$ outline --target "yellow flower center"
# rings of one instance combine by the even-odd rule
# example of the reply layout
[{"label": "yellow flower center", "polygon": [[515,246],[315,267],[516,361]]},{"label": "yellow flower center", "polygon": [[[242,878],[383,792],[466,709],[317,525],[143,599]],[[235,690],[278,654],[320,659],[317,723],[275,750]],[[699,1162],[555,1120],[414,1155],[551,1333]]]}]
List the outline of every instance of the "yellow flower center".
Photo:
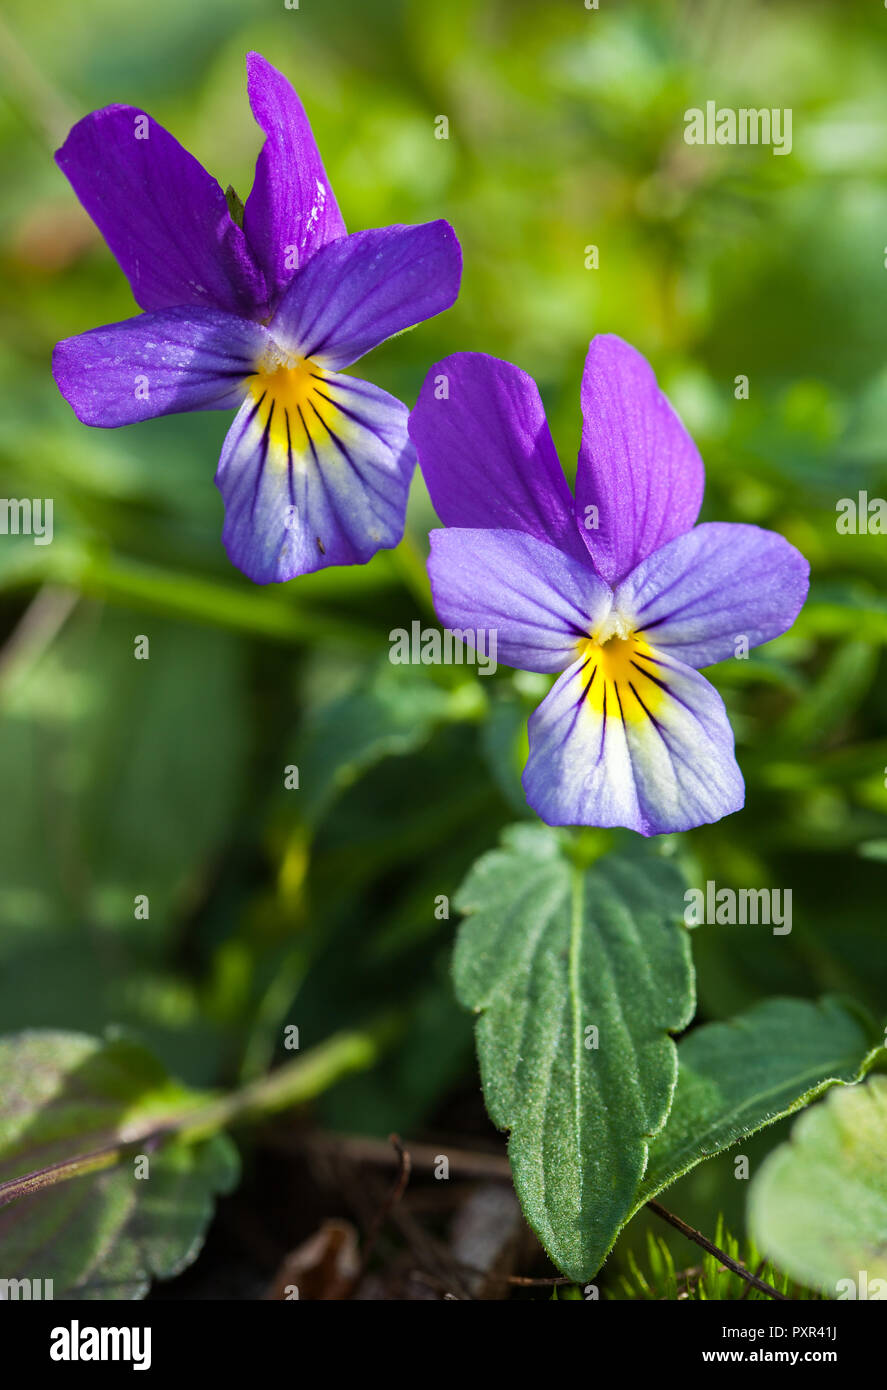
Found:
[{"label": "yellow flower center", "polygon": [[629,632],[625,635],[605,636],[603,641],[598,640],[604,631],[579,640],[576,645],[577,655],[584,660],[581,675],[587,706],[596,714],[619,719],[624,723],[639,723],[655,717],[666,699],[666,691],[663,686],[664,670],[653,650],[638,633]]},{"label": "yellow flower center", "polygon": [[319,366],[310,359],[285,357],[281,354],[268,356],[259,366],[259,370],[248,379],[248,388],[257,406],[257,420],[261,428],[267,430],[271,444],[297,454],[309,451],[311,442],[327,443],[333,433],[340,434],[344,423],[342,415],[330,396],[332,384]]}]

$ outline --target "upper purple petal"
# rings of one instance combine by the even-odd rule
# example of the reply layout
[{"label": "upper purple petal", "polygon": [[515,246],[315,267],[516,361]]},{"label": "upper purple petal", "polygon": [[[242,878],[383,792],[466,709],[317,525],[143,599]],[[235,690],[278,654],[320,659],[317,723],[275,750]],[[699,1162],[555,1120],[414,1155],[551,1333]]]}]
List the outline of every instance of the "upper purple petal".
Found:
[{"label": "upper purple petal", "polygon": [[520,530],[587,561],[587,555],[575,527],[572,497],[555,451],[538,390],[534,380],[514,365],[481,353],[457,353],[440,361],[429,371],[410,419],[410,436],[415,444],[424,478],[439,519],[447,526]]},{"label": "upper purple petal", "polygon": [[287,348],[334,370],[350,365],[387,338],[449,308],[458,294],[461,272],[461,252],[453,229],[443,220],[415,226],[394,226],[360,232],[333,242],[317,253],[294,277],[270,326],[276,340]]},{"label": "upper purple petal", "polygon": [[296,268],[304,264],[323,245],[345,235],[345,225],[335,199],[301,101],[288,80],[258,53],[252,52],[247,55],[248,91],[252,113],[267,137],[257,161],[254,185],[245,205],[243,227],[250,244],[265,273],[270,296],[275,296],[289,283]]},{"label": "upper purple petal", "polygon": [[791,627],[806,598],[810,567],[802,554],[779,534],[750,525],[726,523],[706,523],[671,541],[642,562],[616,587],[615,606],[649,642],[689,666],[702,667],[736,655],[736,639],[745,637],[748,649],[769,641]]},{"label": "upper purple petal", "polygon": [[231,219],[224,194],[216,181],[164,128],[136,108],[114,104],[87,116],[75,125],[55,158],[79,199],[103,235],[129,281],[138,304],[147,311],[187,304],[220,309],[247,317],[260,317],[266,296],[263,276],[253,260],[243,233]]},{"label": "upper purple petal", "polygon": [[428,568],[436,611],[442,623],[450,629],[482,631],[496,634],[495,655],[510,667],[547,673],[563,670],[576,656],[577,644],[603,621],[612,606],[612,592],[593,572],[590,566],[519,530],[453,529],[431,531],[431,551]]},{"label": "upper purple petal", "polygon": [[146,314],[109,326],[98,328],[56,344],[53,355],[53,374],[60,390],[84,425],[114,427],[176,412],[237,407],[244,397],[245,381],[270,343],[268,331],[258,324],[213,309],[181,308]]},{"label": "upper purple petal", "polygon": [[704,486],[704,468],[698,450],[665,395],[659,389],[653,371],[641,354],[617,336],[601,335],[592,340],[586,360],[581,393],[583,426],[576,481],[576,521],[598,571],[611,585],[619,581],[646,556],[693,526],[700,508]]}]

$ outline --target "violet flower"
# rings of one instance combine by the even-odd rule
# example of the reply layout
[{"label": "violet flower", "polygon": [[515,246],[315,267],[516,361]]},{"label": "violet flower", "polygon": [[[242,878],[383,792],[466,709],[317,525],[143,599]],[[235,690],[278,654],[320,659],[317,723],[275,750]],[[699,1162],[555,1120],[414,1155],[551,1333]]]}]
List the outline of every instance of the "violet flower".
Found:
[{"label": "violet flower", "polygon": [[330,565],[362,563],[401,539],[415,454],[407,436],[407,407],[377,387],[341,372],[385,339],[451,306],[458,293],[462,256],[454,233],[446,221],[347,233],[301,103],[288,81],[256,52],[247,56],[249,104],[266,137],[239,226],[219,185],[166,130],[137,109],[115,104],[79,121],[55,158],[105,238],[145,314],[62,341],[54,351],[53,370],[58,386],[83,424],[110,428],[176,412],[240,407],[221,451],[216,481],[226,505],[223,541],[232,562],[258,583],[281,581]]},{"label": "violet flower", "polygon": [[496,630],[499,655],[507,665],[543,673],[562,673],[529,721],[529,754],[522,781],[530,806],[550,825],[625,826],[646,835],[683,830],[721,819],[744,805],[744,786],[723,701],[697,669],[735,655],[740,638],[751,648],[789,629],[807,594],[809,567],[803,556],[780,535],[748,524],[696,524],[705,475],[700,455],[641,354],[616,336],[598,336],[590,344],[581,390],[583,426],[574,500],[559,465],[536,384],[515,366],[481,354],[455,354],[431,369],[409,425],[435,509],[447,529],[432,532],[429,573],[440,622],[461,631]]}]

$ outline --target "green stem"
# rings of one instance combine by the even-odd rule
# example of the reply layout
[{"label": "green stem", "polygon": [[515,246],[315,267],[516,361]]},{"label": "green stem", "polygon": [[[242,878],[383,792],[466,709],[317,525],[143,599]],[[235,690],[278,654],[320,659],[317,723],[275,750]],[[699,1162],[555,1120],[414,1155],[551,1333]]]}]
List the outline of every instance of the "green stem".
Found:
[{"label": "green stem", "polygon": [[77,577],[81,591],[86,596],[130,604],[146,610],[289,643],[307,640],[376,651],[381,648],[380,634],[371,628],[330,613],[304,612],[287,597],[258,593],[218,581],[174,573],[162,568],[130,560],[92,556]]},{"label": "green stem", "polygon": [[[366,652],[385,651],[386,635],[370,623],[348,617],[309,598],[300,605],[282,585],[276,592],[173,570],[109,552],[105,547],[86,548],[66,546],[60,540],[50,555],[21,553],[4,573],[4,589],[49,585],[73,589],[85,597],[128,605],[142,610],[289,644],[305,641],[356,648]],[[378,568],[387,583],[384,563]]]},{"label": "green stem", "polygon": [[123,1161],[136,1148],[176,1133],[194,1142],[231,1126],[260,1121],[268,1116],[309,1101],[346,1076],[370,1067],[401,1034],[404,1020],[390,1013],[379,1018],[364,1029],[338,1033],[308,1052],[227,1096],[212,1098],[159,1124],[155,1118],[136,1129],[127,1128],[126,1137],[90,1153],[78,1155],[0,1184],[0,1207],[68,1180],[112,1167]]},{"label": "green stem", "polygon": [[302,943],[298,948],[288,953],[275,969],[274,976],[258,1003],[253,1021],[246,1040],[237,1080],[244,1085],[265,1074],[274,1051],[281,1021],[297,997],[312,960],[312,953]]},{"label": "green stem", "polygon": [[66,1160],[0,1184],[0,1207],[20,1198],[31,1195],[67,1180],[115,1166],[127,1154],[127,1146],[118,1144],[70,1160]]},{"label": "green stem", "polygon": [[251,1123],[314,1098],[346,1075],[368,1069],[402,1032],[402,1021],[399,1016],[385,1015],[363,1031],[342,1032],[333,1036],[302,1057],[297,1058],[227,1096],[210,1102],[175,1123],[176,1130],[190,1138],[202,1137],[233,1124]]}]

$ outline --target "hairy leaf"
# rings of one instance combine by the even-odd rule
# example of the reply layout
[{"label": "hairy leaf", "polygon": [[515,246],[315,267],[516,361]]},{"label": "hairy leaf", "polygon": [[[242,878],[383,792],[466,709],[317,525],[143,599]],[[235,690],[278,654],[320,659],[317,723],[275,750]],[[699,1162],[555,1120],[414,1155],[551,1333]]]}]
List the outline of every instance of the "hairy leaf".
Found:
[{"label": "hairy leaf", "polygon": [[834,997],[817,1002],[780,998],[764,1001],[729,1022],[703,1025],[690,1033],[678,1046],[679,1074],[673,1103],[666,1125],[653,1142],[638,1207],[698,1163],[809,1103],[830,1085],[858,1081],[877,1054],[878,1038],[872,1022],[858,1009]]},{"label": "hairy leaf", "polygon": [[673,865],[649,855],[635,859],[609,856],[585,871],[570,862],[558,833],[538,826],[518,826],[506,832],[503,848],[479,859],[457,897],[457,906],[468,916],[460,931],[453,970],[461,1003],[481,1014],[476,1035],[486,1102],[494,1124],[510,1131],[509,1152],[517,1191],[527,1218],[553,1259],[566,1274],[580,1281],[595,1274],[631,1211],[646,1164],[649,1141],[665,1121],[676,1080],[676,1048],[669,1034],[687,1025],[693,1009],[693,978],[687,933],[681,922],[683,881]]},{"label": "hairy leaf", "polygon": [[195,1143],[182,1136],[158,1136],[158,1131],[193,1110],[199,1097],[170,1079],[150,1053],[129,1040],[100,1041],[80,1034],[36,1031],[0,1039],[0,1246],[4,1279],[52,1279],[54,1298],[129,1299],[144,1297],[152,1278],[167,1278],[183,1270],[198,1254],[213,1207],[213,1195],[231,1189],[238,1176],[237,1150],[221,1133]]}]

